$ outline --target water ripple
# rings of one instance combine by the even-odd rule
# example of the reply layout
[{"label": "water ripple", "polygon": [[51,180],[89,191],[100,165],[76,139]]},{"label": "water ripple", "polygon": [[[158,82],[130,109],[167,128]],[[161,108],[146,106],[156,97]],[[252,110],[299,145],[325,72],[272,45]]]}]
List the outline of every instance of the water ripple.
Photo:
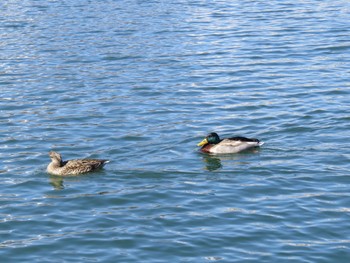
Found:
[{"label": "water ripple", "polygon": [[[348,78],[349,64],[349,2],[341,0],[326,2],[313,1],[279,2],[245,1],[218,1],[211,3],[199,0],[188,3],[184,1],[94,1],[41,1],[31,2],[14,0],[0,6],[1,67],[0,72],[0,189],[1,257],[10,262],[45,261],[114,262],[117,255],[119,262],[219,261],[224,262],[347,262],[349,245],[349,211],[348,177],[350,153],[347,146],[349,134]],[[215,156],[200,154],[196,145],[210,131],[216,131],[223,137],[242,135],[256,137],[266,142],[263,148],[235,155]],[[83,176],[62,178],[46,175],[49,150],[61,151],[64,159],[79,158],[106,158],[111,160],[104,170]]]}]

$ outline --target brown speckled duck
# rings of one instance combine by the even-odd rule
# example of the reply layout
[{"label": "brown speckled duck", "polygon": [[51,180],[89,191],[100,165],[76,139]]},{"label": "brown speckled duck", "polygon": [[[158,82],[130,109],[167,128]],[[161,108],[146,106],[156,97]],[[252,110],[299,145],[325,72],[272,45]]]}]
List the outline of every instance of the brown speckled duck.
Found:
[{"label": "brown speckled duck", "polygon": [[73,175],[77,175],[97,170],[103,168],[104,164],[109,162],[108,160],[94,159],[77,159],[73,160],[63,161],[61,156],[58,152],[50,151],[49,155],[51,159],[51,163],[47,167],[47,172],[53,175],[64,176]]},{"label": "brown speckled duck", "polygon": [[202,146],[201,151],[205,153],[220,154],[227,154],[236,153],[252,148],[261,146],[265,143],[259,141],[258,139],[253,138],[239,137],[235,137],[224,139],[220,139],[217,133],[214,132],[207,135],[205,139],[200,142],[197,146]]}]

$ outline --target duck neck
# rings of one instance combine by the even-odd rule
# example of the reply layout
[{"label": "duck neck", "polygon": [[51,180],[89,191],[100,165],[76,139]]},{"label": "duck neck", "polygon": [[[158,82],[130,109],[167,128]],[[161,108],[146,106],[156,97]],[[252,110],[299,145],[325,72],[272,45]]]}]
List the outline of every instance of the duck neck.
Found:
[{"label": "duck neck", "polygon": [[209,144],[214,145],[218,144],[223,140],[219,139],[214,139],[216,140],[209,141]]},{"label": "duck neck", "polygon": [[53,159],[51,163],[51,166],[54,167],[62,167],[62,161],[58,159]]}]

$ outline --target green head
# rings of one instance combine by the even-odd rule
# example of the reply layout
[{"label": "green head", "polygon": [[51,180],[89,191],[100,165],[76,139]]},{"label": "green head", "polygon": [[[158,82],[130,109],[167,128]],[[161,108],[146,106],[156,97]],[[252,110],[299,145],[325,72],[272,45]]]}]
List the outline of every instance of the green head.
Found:
[{"label": "green head", "polygon": [[221,141],[217,133],[213,132],[213,133],[208,134],[205,139],[200,142],[197,146],[203,146],[207,144],[217,144]]}]

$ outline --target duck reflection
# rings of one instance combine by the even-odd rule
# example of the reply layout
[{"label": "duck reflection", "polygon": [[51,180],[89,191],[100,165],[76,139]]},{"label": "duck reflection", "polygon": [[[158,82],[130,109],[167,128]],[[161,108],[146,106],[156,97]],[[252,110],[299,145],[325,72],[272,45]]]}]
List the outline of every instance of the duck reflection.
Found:
[{"label": "duck reflection", "polygon": [[50,184],[53,186],[54,190],[63,190],[64,188],[64,181],[62,177],[56,176],[50,176]]},{"label": "duck reflection", "polygon": [[78,183],[91,177],[92,176],[91,173],[88,173],[84,175],[74,176],[62,176],[50,175],[49,177],[49,181],[50,185],[55,189],[53,190],[61,190],[65,189],[70,186],[70,184],[74,183]]},{"label": "duck reflection", "polygon": [[203,157],[203,160],[205,164],[205,169],[209,171],[214,171],[222,168],[223,167],[221,161],[219,157],[217,157],[205,154]]},{"label": "duck reflection", "polygon": [[233,163],[231,162],[234,161],[234,163],[238,163],[243,164],[248,162],[244,161],[246,159],[250,157],[251,157],[251,153],[258,153],[258,150],[251,150],[249,151],[245,151],[245,153],[231,154],[219,155],[203,154],[202,157],[205,167],[204,168],[209,171],[214,171],[218,170],[223,169],[224,165],[222,164],[225,163],[229,165]]}]

